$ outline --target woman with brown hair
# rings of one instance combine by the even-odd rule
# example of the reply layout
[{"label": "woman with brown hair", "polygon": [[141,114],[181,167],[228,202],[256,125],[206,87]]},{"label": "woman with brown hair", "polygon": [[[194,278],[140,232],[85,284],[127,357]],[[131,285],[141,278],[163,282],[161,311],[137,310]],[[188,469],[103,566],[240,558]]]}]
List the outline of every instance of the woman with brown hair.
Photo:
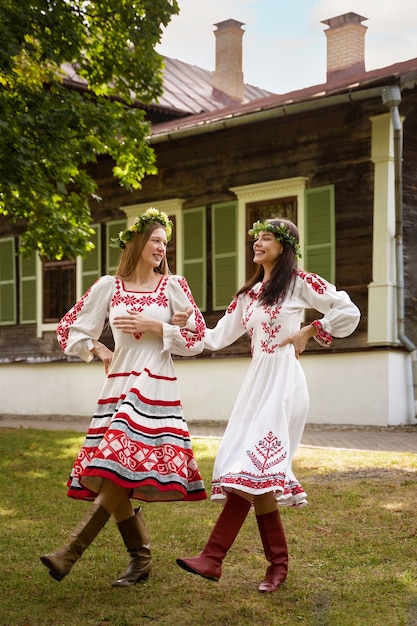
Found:
[{"label": "woman with brown hair", "polygon": [[[176,559],[183,569],[211,580],[220,580],[222,561],[235,539],[253,503],[266,559],[269,563],[264,580],[259,587],[260,592],[272,592],[286,579],[288,567],[288,550],[283,526],[276,504],[299,507],[307,503],[306,494],[292,472],[292,460],[300,442],[308,412],[309,400],[305,377],[298,359],[311,337],[323,345],[330,345],[333,336],[343,337],[353,333],[359,321],[359,311],[346,294],[318,276],[297,269],[297,258],[300,254],[298,229],[290,220],[274,219],[255,223],[248,233],[254,236],[253,259],[257,267],[255,274],[237,293],[227,310],[214,329],[206,329],[205,348],[216,351],[231,344],[246,332],[250,336],[252,360],[236,400],[214,464],[211,497],[225,504],[202,552],[196,557]],[[314,309],[323,314],[321,318],[301,328],[305,309]],[[172,320],[183,321],[179,312]]]},{"label": "woman with brown hair", "polygon": [[[104,362],[106,377],[87,435],[75,462],[68,483],[68,496],[94,502],[62,548],[40,558],[55,580],[61,581],[108,521],[113,516],[131,558],[127,569],[112,586],[129,586],[147,577],[151,569],[151,555],[148,535],[141,508],[133,511],[131,498],[145,502],[207,499],[204,485],[194,457],[187,425],[184,418],[177,380],[170,353],[187,356],[202,352],[205,329],[204,320],[183,277],[170,274],[166,258],[166,246],[171,234],[172,224],[165,213],[150,208],[121,233],[114,244],[122,250],[116,276],[102,276],[60,321],[57,330],[58,340],[65,354],[76,356],[89,363],[95,355]],[[113,352],[98,340],[108,319],[116,347]],[[190,310],[191,314],[185,327],[181,328],[170,323],[174,310]]]}]

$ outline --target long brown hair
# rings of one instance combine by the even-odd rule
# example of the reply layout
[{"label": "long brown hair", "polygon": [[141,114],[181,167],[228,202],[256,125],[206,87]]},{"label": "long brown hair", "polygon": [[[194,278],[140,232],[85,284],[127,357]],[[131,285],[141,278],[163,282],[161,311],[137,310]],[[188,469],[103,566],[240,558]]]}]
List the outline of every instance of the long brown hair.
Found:
[{"label": "long brown hair", "polygon": [[[116,276],[126,279],[134,275],[138,263],[141,257],[144,248],[151,236],[154,230],[160,228],[164,228],[158,221],[152,221],[143,232],[136,232],[130,242],[126,243],[124,248],[122,251],[116,271]],[[159,266],[154,268],[154,272],[163,275],[170,274],[167,259],[165,255]]]},{"label": "long brown hair", "polygon": [[[265,285],[259,300],[262,304],[268,305],[279,304],[284,300],[291,286],[294,282],[295,272],[297,265],[297,256],[294,246],[287,242],[282,242],[283,248],[283,252],[278,258],[275,265],[272,270],[270,279]],[[264,269],[262,265],[258,265],[253,276],[237,291],[236,296],[246,292],[257,283],[263,280],[264,274]],[[299,243],[299,233],[295,224],[287,219],[277,218],[265,220],[278,228],[282,224],[286,225],[290,232],[296,239]]]}]

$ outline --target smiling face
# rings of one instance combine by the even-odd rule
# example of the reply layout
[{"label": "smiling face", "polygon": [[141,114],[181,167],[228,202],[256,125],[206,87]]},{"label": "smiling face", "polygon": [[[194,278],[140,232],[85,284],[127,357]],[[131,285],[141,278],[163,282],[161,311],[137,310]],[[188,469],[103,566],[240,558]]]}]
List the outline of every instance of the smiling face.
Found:
[{"label": "smiling face", "polygon": [[149,265],[153,268],[159,267],[166,255],[167,241],[166,230],[162,227],[153,230],[148,240],[144,246],[142,251],[141,258],[142,262]]},{"label": "smiling face", "polygon": [[256,264],[263,265],[265,272],[269,271],[273,268],[283,251],[283,244],[277,240],[273,233],[266,231],[261,231],[253,244],[254,256],[253,260]]}]

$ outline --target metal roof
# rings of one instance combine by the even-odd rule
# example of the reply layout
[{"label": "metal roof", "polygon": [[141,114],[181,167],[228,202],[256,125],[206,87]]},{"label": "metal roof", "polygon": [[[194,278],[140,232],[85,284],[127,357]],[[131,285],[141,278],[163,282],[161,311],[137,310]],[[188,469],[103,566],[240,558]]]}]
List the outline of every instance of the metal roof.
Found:
[{"label": "metal roof", "polygon": [[259,119],[260,116],[273,115],[273,111],[280,110],[285,115],[301,107],[305,110],[317,108],[325,106],[327,101],[343,98],[352,100],[359,99],[355,94],[369,89],[369,97],[374,97],[381,92],[382,87],[386,85],[399,84],[401,88],[413,88],[417,83],[417,58],[382,68],[354,75],[342,76],[336,81],[321,84],[283,94],[273,94],[244,103],[225,106],[221,109],[193,115],[154,125],[152,129],[152,142],[160,141],[185,134],[208,132],[224,127],[243,119],[247,121]]},{"label": "metal roof", "polygon": [[[157,101],[149,105],[145,105],[144,109],[160,109],[168,113],[173,117],[186,116],[215,111],[237,103],[224,94],[213,91],[213,72],[167,57],[163,57],[164,61],[163,82],[163,93]],[[68,86],[84,90],[88,89],[88,82],[78,75],[74,66],[69,63],[64,63],[61,68],[65,77],[65,81]],[[272,95],[270,91],[253,86],[245,84],[243,104]]]},{"label": "metal roof", "polygon": [[[158,99],[158,105],[182,114],[192,115],[219,110],[237,102],[220,93],[213,92],[213,72],[169,57],[164,57],[163,95]],[[245,83],[243,104],[272,95],[272,92]]]}]

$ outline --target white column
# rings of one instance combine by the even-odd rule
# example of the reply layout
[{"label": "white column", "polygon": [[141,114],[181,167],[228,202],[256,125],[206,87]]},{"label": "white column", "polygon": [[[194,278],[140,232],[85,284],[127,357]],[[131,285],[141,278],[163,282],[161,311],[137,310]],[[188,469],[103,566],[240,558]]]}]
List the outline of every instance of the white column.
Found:
[{"label": "white column", "polygon": [[368,287],[368,344],[377,345],[397,344],[396,303],[396,273],[395,250],[395,173],[392,119],[390,113],[371,117],[372,130],[371,159],[374,165],[374,185],[372,263],[372,281]]}]

